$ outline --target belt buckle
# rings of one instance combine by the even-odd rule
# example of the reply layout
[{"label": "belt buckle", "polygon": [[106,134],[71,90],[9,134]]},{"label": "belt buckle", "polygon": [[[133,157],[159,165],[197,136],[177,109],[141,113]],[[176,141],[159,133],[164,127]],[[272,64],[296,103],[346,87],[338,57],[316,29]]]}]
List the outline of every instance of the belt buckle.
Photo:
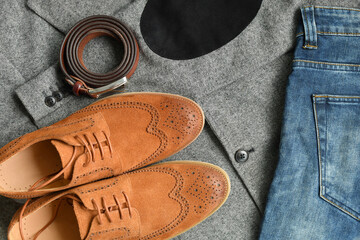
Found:
[{"label": "belt buckle", "polygon": [[114,82],[104,86],[96,88],[90,88],[88,91],[88,93],[91,97],[96,98],[101,97],[99,96],[105,93],[120,87],[126,84],[127,82],[128,81],[126,76]]}]

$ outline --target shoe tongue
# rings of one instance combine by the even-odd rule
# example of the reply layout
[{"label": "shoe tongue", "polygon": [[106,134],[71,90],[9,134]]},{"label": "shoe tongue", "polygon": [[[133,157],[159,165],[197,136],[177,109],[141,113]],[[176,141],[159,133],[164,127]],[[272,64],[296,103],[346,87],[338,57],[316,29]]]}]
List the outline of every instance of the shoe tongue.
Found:
[{"label": "shoe tongue", "polygon": [[[60,157],[60,158],[62,165],[63,168],[68,164],[71,159],[72,156],[74,151],[74,147],[73,146],[61,141],[55,140],[51,140],[51,142],[56,149]],[[72,171],[72,167],[68,167],[65,171],[64,174],[64,178],[66,179],[70,179],[71,177]]]},{"label": "shoe tongue", "polygon": [[74,210],[77,220],[80,233],[81,239],[85,239],[90,229],[92,221],[96,215],[97,214],[92,211],[89,211],[82,203],[75,201],[73,201],[73,206]]}]

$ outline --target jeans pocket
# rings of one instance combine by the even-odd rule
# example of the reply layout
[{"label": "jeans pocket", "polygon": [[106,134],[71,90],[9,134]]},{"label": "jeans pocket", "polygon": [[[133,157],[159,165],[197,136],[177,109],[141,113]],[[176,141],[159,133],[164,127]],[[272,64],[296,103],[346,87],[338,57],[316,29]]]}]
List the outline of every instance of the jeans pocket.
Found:
[{"label": "jeans pocket", "polygon": [[313,95],[313,104],[316,126],[318,150],[318,156],[320,172],[319,180],[320,188],[320,197],[357,220],[360,221],[360,96]]}]

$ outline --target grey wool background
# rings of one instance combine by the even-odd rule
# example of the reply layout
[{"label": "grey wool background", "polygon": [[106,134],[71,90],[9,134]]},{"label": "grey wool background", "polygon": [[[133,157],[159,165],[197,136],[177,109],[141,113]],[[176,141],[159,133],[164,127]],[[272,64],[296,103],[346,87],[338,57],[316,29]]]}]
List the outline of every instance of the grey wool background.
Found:
[{"label": "grey wool background", "polygon": [[[147,91],[176,93],[193,99],[201,105],[205,112],[207,123],[203,132],[198,139],[187,148],[166,160],[197,160],[213,163],[223,168],[230,176],[232,191],[228,200],[222,208],[208,219],[175,239],[257,239],[266,202],[266,197],[277,162],[281,123],[287,77],[291,70],[292,51],[295,43],[295,33],[301,6],[310,4],[349,7],[360,7],[359,0],[340,1],[332,0],[307,1],[301,0],[264,0],[256,17],[246,29],[228,44],[204,56],[190,60],[176,61],[159,57],[149,49],[142,38],[139,23],[146,0],[16,0],[10,1],[0,0],[0,126],[0,148],[12,140],[26,133],[51,124],[94,101],[86,97],[74,97],[64,83],[63,76],[57,64],[60,46],[65,33],[79,20],[87,16],[98,14],[112,15],[118,18],[134,32],[140,47],[140,56],[139,65],[124,91],[128,92]],[[90,42],[86,48],[84,58],[87,67],[96,72],[104,72],[115,66],[120,60],[116,43],[106,38],[100,38]],[[0,197],[0,239],[6,239],[7,227],[14,213],[21,205],[13,200]],[[65,93],[65,98],[53,107],[45,106],[44,98],[59,90]],[[241,163],[235,162],[234,155],[238,149],[253,150],[248,161]]]}]

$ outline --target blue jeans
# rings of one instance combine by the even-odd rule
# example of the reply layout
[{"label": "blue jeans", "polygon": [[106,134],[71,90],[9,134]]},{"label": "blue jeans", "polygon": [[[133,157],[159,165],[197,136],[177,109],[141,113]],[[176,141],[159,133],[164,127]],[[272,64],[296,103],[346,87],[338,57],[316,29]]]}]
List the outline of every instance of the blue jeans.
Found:
[{"label": "blue jeans", "polygon": [[279,163],[270,190],[261,232],[260,239],[317,239],[360,239],[360,10],[352,9],[310,6],[301,9],[302,19],[296,37],[296,46],[292,72],[289,78],[281,139]]}]

